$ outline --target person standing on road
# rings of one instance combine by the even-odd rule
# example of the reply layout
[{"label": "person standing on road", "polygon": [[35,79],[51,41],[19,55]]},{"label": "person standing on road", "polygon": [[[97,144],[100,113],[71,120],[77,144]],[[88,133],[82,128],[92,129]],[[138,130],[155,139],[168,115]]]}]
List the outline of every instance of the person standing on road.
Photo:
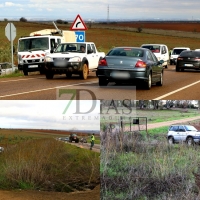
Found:
[{"label": "person standing on road", "polygon": [[90,150],[92,150],[92,148],[94,145],[95,137],[94,136],[94,132],[91,136],[91,141],[90,139],[91,145]]}]

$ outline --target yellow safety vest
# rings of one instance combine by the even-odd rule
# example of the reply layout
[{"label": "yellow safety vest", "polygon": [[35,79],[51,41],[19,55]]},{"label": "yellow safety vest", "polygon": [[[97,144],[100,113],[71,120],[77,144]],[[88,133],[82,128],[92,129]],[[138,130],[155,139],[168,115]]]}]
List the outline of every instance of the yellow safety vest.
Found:
[{"label": "yellow safety vest", "polygon": [[91,136],[91,141],[94,141],[95,139],[94,135]]}]

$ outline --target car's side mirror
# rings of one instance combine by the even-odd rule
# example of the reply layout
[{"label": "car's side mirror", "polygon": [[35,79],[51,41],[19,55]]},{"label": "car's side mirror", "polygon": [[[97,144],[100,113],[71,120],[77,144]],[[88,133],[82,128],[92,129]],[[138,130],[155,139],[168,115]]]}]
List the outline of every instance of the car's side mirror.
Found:
[{"label": "car's side mirror", "polygon": [[163,64],[164,62],[164,60],[160,60],[159,59],[158,64]]},{"label": "car's side mirror", "polygon": [[51,48],[50,53],[53,53],[55,51],[52,49]]}]

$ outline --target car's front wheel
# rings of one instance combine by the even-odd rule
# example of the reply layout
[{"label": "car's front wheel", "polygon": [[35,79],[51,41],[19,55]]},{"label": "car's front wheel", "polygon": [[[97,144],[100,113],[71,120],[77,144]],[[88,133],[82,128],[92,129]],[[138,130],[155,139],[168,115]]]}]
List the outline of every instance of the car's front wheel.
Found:
[{"label": "car's front wheel", "polygon": [[46,72],[46,79],[53,79],[54,74],[51,72]]},{"label": "car's front wheel", "polygon": [[85,62],[83,65],[83,68],[80,74],[80,78],[85,80],[86,78],[87,80],[88,72],[88,66]]},{"label": "car's front wheel", "polygon": [[168,139],[168,143],[171,145],[174,144],[174,139],[171,135]]},{"label": "car's front wheel", "polygon": [[24,76],[28,76],[28,71],[24,70],[23,69]]},{"label": "car's front wheel", "polygon": [[176,72],[179,72],[180,70],[180,69],[177,65],[176,67]]},{"label": "car's front wheel", "polygon": [[155,84],[158,86],[162,86],[163,84],[163,73],[161,73],[160,77],[160,81]]},{"label": "car's front wheel", "polygon": [[194,144],[194,139],[192,137],[188,137],[186,141],[186,143],[189,147],[190,146]]}]

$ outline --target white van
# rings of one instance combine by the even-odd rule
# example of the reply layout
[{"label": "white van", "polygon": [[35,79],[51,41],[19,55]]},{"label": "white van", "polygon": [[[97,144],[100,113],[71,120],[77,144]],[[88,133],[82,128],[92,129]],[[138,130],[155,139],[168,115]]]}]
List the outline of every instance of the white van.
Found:
[{"label": "white van", "polygon": [[164,61],[163,66],[163,67],[167,68],[168,66],[167,67],[169,60],[169,54],[168,47],[164,44],[144,44],[140,47],[145,48],[147,48],[151,50],[155,55],[157,57],[158,61],[161,60],[163,60]]},{"label": "white van", "polygon": [[178,56],[179,56],[182,51],[186,50],[190,50],[190,48],[188,47],[177,47],[173,48],[173,50],[171,51],[170,58],[170,65],[175,64],[176,64]]}]

